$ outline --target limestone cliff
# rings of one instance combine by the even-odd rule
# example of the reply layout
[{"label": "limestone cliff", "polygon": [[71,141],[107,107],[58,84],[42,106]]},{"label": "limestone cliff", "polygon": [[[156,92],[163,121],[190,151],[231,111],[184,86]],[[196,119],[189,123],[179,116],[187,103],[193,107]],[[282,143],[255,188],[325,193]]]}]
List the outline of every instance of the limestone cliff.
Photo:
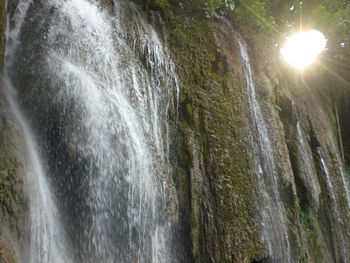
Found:
[{"label": "limestone cliff", "polygon": [[[247,39],[247,35],[230,15],[208,15],[196,1],[148,1],[136,0],[137,5],[131,9],[143,13],[158,30],[163,42],[168,45],[179,79],[180,92],[178,110],[171,113],[169,122],[174,129],[170,159],[174,168],[172,175],[176,186],[179,209],[179,223],[174,230],[176,247],[180,247],[184,262],[209,263],[244,263],[285,262],[280,258],[274,258],[267,246],[262,234],[264,227],[262,220],[261,195],[256,165],[254,142],[259,135],[253,128],[245,76],[245,68],[237,38],[240,33]],[[300,81],[300,76],[278,60],[278,50],[270,47],[265,41],[249,35],[248,54],[250,58],[256,90],[256,95],[266,127],[276,165],[275,170],[279,196],[278,205],[286,226],[290,263],[341,263],[350,261],[350,217],[347,175],[340,154],[335,120],[334,101],[329,101],[327,91],[319,88],[324,85],[311,76],[305,83]],[[3,94],[5,86],[2,86],[0,103],[0,262],[21,262],[19,255],[25,256],[28,243],[28,198],[25,191],[27,163],[26,158],[26,147],[20,126],[15,119]],[[2,6],[0,51],[4,49],[4,10]],[[340,117],[345,119],[347,103],[343,102],[340,109]],[[102,5],[111,7],[113,1],[105,0]],[[344,140],[348,142],[348,134],[343,134]]]},{"label": "limestone cliff", "polygon": [[[231,28],[220,17],[208,18],[204,12],[198,12],[195,4],[186,2],[180,4],[156,5],[155,9],[160,9],[167,22],[168,38],[181,82],[180,115],[177,121],[179,132],[176,141],[178,164],[176,178],[183,220],[190,232],[192,251],[195,262],[264,262],[271,258],[259,237],[261,229],[259,222],[256,180],[253,167],[253,151],[250,138],[256,136],[249,128],[249,118],[242,62],[239,54],[238,45]],[[346,193],[347,182],[341,166],[336,136],[331,120],[334,116],[332,111],[327,111],[328,105],[314,82],[310,81],[309,86],[298,83],[299,76],[289,69],[278,59],[265,59],[272,56],[278,57],[278,51],[258,46],[264,43],[250,35],[251,48],[249,52],[253,65],[259,101],[272,143],[279,176],[279,190],[281,194],[284,217],[288,224],[293,262],[342,262],[349,258],[349,212]],[[342,215],[336,220],[336,212]],[[241,29],[233,24],[235,31]],[[306,161],[305,154],[311,155]]]}]

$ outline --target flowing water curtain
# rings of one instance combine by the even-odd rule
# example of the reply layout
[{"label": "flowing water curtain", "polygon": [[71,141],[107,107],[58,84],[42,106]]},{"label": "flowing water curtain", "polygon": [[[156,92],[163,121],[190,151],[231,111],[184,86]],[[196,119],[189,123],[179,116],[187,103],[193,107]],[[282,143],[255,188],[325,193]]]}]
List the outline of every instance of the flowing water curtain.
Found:
[{"label": "flowing water curtain", "polygon": [[239,37],[238,40],[242,58],[245,69],[245,73],[248,96],[248,103],[250,108],[254,131],[257,133],[257,139],[253,143],[255,151],[255,171],[258,178],[258,189],[261,194],[260,200],[263,204],[261,212],[262,224],[262,237],[269,250],[269,252],[272,258],[282,260],[286,262],[291,262],[290,246],[287,227],[286,227],[282,213],[281,201],[277,183],[279,183],[273,151],[265,122],[262,115],[260,107],[257,101],[254,82],[250,62],[245,44]]},{"label": "flowing water curtain", "polygon": [[66,237],[61,225],[60,218],[52,193],[51,188],[48,182],[39,152],[37,146],[36,139],[32,133],[17,103],[16,97],[10,82],[7,83],[8,89],[7,100],[8,100],[12,111],[15,115],[17,120],[21,126],[26,144],[29,158],[29,164],[27,174],[27,187],[30,203],[30,251],[29,255],[20,255],[23,256],[28,256],[28,262],[33,263],[68,263],[72,262],[70,254],[66,246]]},{"label": "flowing water curtain", "polygon": [[301,126],[299,121],[297,121],[296,129],[297,131],[298,150],[300,155],[300,167],[302,167],[302,172],[305,177],[305,181],[313,199],[315,203],[313,204],[316,211],[319,209],[320,199],[319,197],[321,192],[321,188],[319,183],[314,165],[312,158],[312,152],[307,142]]},{"label": "flowing water curtain", "polygon": [[[60,222],[60,215],[57,209],[54,196],[52,194],[51,187],[47,179],[47,172],[44,167],[40,152],[37,143],[37,139],[32,132],[23,113],[18,104],[18,98],[16,93],[9,78],[10,71],[13,70],[12,65],[15,54],[20,43],[19,36],[26,18],[28,10],[33,1],[20,1],[13,13],[13,18],[8,14],[7,18],[6,43],[6,48],[4,68],[4,86],[7,100],[11,109],[20,125],[26,143],[28,156],[28,167],[26,180],[27,190],[30,200],[30,204],[29,208],[30,212],[30,250],[29,254],[23,254],[19,257],[28,257],[28,262],[35,263],[46,263],[50,262],[65,263],[72,263],[69,251],[66,246],[66,237]],[[8,1],[6,1],[6,9],[10,10]]]},{"label": "flowing water curtain", "polygon": [[267,247],[270,257],[274,260],[280,260],[287,263],[292,262],[291,250],[288,230],[283,213],[281,205],[282,201],[279,191],[279,181],[273,147],[270,140],[266,123],[263,117],[258,100],[255,88],[255,84],[252,67],[251,66],[246,44],[240,35],[233,30],[231,24],[225,20],[225,23],[231,28],[234,39],[238,42],[244,73],[247,94],[246,94],[248,106],[250,111],[251,125],[253,132],[256,136],[252,141],[254,151],[255,173],[257,177],[257,188],[259,195],[259,209],[261,219],[262,231],[261,237],[263,242]]},{"label": "flowing water curtain", "polygon": [[[147,22],[140,11],[134,13],[131,20],[139,29],[136,33],[141,49],[142,58],[125,38],[128,34],[122,25],[125,21],[123,15],[114,17],[94,2],[83,0],[52,0],[40,3],[36,1],[28,11],[32,15],[24,29],[21,45],[33,50],[33,55],[22,48],[15,62],[20,68],[17,77],[26,76],[16,82],[22,92],[28,92],[30,98],[23,103],[31,114],[40,113],[34,123],[47,125],[40,131],[48,152],[50,167],[56,182],[56,191],[66,193],[61,196],[62,207],[65,212],[65,222],[74,221],[73,225],[83,233],[68,225],[77,255],[86,262],[171,262],[169,249],[170,243],[170,233],[169,220],[166,216],[164,185],[169,185],[168,142],[167,112],[177,88],[176,76],[173,65],[162,42],[155,31]],[[115,2],[116,13],[123,14],[128,4]],[[29,71],[25,64],[35,64],[39,71]],[[32,79],[28,87],[24,87],[25,79]],[[20,56],[25,57],[26,61],[17,61]],[[57,143],[57,148],[52,148],[53,143]],[[144,57],[148,63],[142,62]],[[33,102],[40,105],[32,106]]]},{"label": "flowing water curtain", "polygon": [[332,230],[335,232],[334,236],[337,239],[331,240],[335,243],[333,245],[336,247],[335,252],[335,258],[341,262],[345,262],[345,263],[349,262],[348,257],[348,251],[347,247],[348,241],[348,237],[344,233],[342,227],[338,227],[344,225],[343,219],[344,220],[343,216],[339,207],[339,198],[336,193],[336,189],[332,180],[332,176],[329,171],[327,164],[324,158],[324,154],[320,148],[316,149],[320,159],[321,168],[325,181],[326,187],[330,200],[330,208],[331,212],[329,216],[330,217]]}]

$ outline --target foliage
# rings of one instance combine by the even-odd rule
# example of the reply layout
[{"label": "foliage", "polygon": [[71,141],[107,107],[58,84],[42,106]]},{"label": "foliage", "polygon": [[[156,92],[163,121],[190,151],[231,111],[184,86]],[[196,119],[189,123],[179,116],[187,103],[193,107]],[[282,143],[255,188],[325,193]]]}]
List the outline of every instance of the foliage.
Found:
[{"label": "foliage", "polygon": [[311,208],[305,210],[293,208],[287,206],[283,203],[280,203],[282,213],[289,222],[292,223],[295,218],[299,218],[299,222],[302,228],[309,238],[315,240],[317,239],[317,218],[314,216]]},{"label": "foliage", "polygon": [[337,1],[333,1],[319,6],[311,12],[312,16],[317,23],[320,28],[328,35],[329,41],[329,47],[335,59],[340,60],[345,60],[345,56],[349,53],[350,49],[350,5],[348,4],[343,6],[340,3],[336,4]]},{"label": "foliage", "polygon": [[211,13],[213,13],[220,8],[225,8],[230,10],[234,10],[235,6],[235,4],[234,0],[200,0],[208,11]]},{"label": "foliage", "polygon": [[208,17],[214,17],[215,14],[225,14],[232,18],[233,22],[237,25],[239,25],[240,31],[243,31],[255,34],[257,32],[265,33],[272,32],[276,24],[274,18],[269,10],[270,4],[280,0],[181,0],[154,0],[156,6],[164,12],[168,18],[181,11],[185,12],[191,10],[194,12],[205,12]]},{"label": "foliage", "polygon": [[269,14],[268,10],[269,6],[269,1],[251,0],[242,0],[237,3],[237,7],[233,15],[234,21],[240,25],[242,31],[246,31],[252,33],[259,31],[264,33],[268,33],[273,31],[275,26],[275,18]]},{"label": "foliage", "polygon": [[316,29],[322,31],[329,40],[328,42],[329,52],[332,56],[334,58],[339,61],[345,61],[350,51],[350,4],[348,1],[338,0],[319,0],[297,1],[284,1],[289,3],[287,4],[282,4],[283,0],[276,0],[270,1],[271,15],[277,18],[278,29],[282,32],[288,33],[302,29]]},{"label": "foliage", "polygon": [[156,5],[162,9],[170,8],[168,7],[170,6],[168,1],[166,0],[156,0]]},{"label": "foliage", "polygon": [[343,64],[350,59],[350,2],[341,0],[306,0],[302,1],[298,0],[180,0],[153,0],[160,9],[167,13],[167,17],[173,17],[176,13],[187,10],[192,10],[192,12],[205,12],[207,16],[213,17],[217,13],[221,15],[225,13],[237,27],[247,40],[257,40],[261,43],[266,40],[266,42],[271,42],[270,39],[275,39],[275,42],[284,41],[285,37],[301,28],[310,28],[317,29],[325,33],[326,37],[329,39],[328,44],[329,49],[327,53],[337,63]]},{"label": "foliage", "polygon": [[304,230],[310,239],[317,239],[317,227],[316,229],[317,220],[312,214],[310,211],[306,212],[301,210],[299,214],[300,222]]}]

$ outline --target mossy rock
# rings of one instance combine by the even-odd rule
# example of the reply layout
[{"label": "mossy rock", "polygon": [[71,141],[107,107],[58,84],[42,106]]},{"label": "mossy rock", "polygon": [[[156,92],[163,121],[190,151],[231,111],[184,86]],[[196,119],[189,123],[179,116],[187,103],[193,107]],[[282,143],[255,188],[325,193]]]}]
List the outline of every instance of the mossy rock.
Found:
[{"label": "mossy rock", "polygon": [[9,240],[4,236],[0,235],[0,262],[3,263],[20,263],[20,261],[16,255],[16,253],[14,249],[14,247],[11,241]]}]

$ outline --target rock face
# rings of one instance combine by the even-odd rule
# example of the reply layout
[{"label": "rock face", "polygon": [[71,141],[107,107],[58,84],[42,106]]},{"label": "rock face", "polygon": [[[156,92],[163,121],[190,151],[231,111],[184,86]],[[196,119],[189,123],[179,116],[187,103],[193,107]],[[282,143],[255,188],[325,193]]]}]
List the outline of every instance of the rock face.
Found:
[{"label": "rock face", "polygon": [[[256,181],[253,175],[253,153],[250,142],[253,135],[249,128],[248,108],[245,102],[244,78],[239,53],[231,31],[224,23],[208,23],[204,18],[196,17],[193,24],[187,30],[193,30],[193,39],[188,35],[187,43],[181,40],[176,42],[185,47],[178,46],[174,47],[175,58],[179,59],[177,67],[183,82],[180,104],[181,112],[179,123],[178,157],[179,171],[178,175],[180,200],[187,200],[180,203],[184,206],[184,218],[190,218],[189,222],[192,232],[193,254],[196,262],[241,262],[248,261],[252,258],[258,258],[263,251],[259,240],[259,217],[256,206],[257,198],[254,188]],[[181,196],[183,187],[187,187],[188,198]]]},{"label": "rock face", "polygon": [[[176,141],[178,166],[176,178],[179,198],[185,224],[190,231],[188,238],[191,239],[192,253],[195,262],[267,262],[272,258],[260,237],[262,229],[258,207],[257,178],[254,172],[253,148],[251,142],[251,137],[258,137],[251,129],[243,69],[237,41],[228,25],[221,19],[206,19],[204,15],[195,11],[195,5],[161,5],[160,9],[168,22],[169,41],[181,82],[180,113],[178,121],[179,133]],[[251,48],[248,52],[251,58],[256,89],[258,99],[272,145],[278,175],[281,209],[287,226],[290,243],[290,262],[347,262],[349,246],[349,215],[346,177],[342,169],[332,121],[333,115],[318,90],[316,83],[308,88],[297,83],[298,76],[289,70],[284,69],[280,62],[272,59],[266,64],[263,54],[259,54],[257,48]]]},{"label": "rock face", "polygon": [[[13,114],[10,110],[10,107],[5,95],[6,85],[1,78],[0,85],[0,201],[1,205],[0,214],[0,262],[11,263],[21,262],[20,257],[25,255],[29,237],[28,216],[28,197],[25,189],[27,165],[26,148],[21,127]],[[0,2],[0,48],[1,66],[2,68],[5,48],[5,24],[6,16],[4,2]]]},{"label": "rock face", "polygon": [[[9,105],[5,102],[3,90],[1,92],[0,111],[1,109],[0,118],[0,200],[1,204],[0,219],[0,261],[10,263],[19,262],[19,255],[24,255],[28,241],[29,234],[28,229],[28,198],[25,189],[27,165],[26,156],[26,146],[23,139],[21,128],[13,115],[9,111]],[[2,83],[1,89],[5,88],[3,83]]]},{"label": "rock face", "polygon": [[[176,185],[180,217],[180,226],[176,237],[186,248],[183,262],[216,263],[228,262],[241,263],[285,262],[271,254],[263,237],[262,209],[259,205],[260,194],[253,142],[258,136],[252,127],[242,58],[234,30],[239,31],[239,27],[231,27],[229,22],[220,17],[208,19],[204,12],[198,12],[196,4],[185,1],[180,5],[174,1],[138,1],[139,5],[154,18],[155,10],[163,19],[156,19],[159,31],[169,46],[181,87],[178,111],[169,121],[178,129],[172,141],[171,159],[174,168],[173,177]],[[290,262],[317,263],[350,262],[350,217],[348,183],[339,152],[334,122],[334,112],[324,95],[317,90],[319,84],[311,79],[308,87],[295,80],[299,77],[274,59],[264,63],[264,55],[250,42],[249,52],[258,101],[272,147],[276,168],[280,211],[283,217],[289,242],[288,253]],[[28,208],[25,190],[26,148],[20,128],[9,111],[7,103],[1,95],[0,108],[0,198],[1,203],[0,220],[0,260],[10,263],[18,261],[19,249],[25,250],[28,238]],[[103,5],[110,6],[111,1],[103,1]],[[4,40],[4,22],[1,35]],[[5,47],[2,40],[0,50]],[[265,52],[274,52],[266,48]]]}]

